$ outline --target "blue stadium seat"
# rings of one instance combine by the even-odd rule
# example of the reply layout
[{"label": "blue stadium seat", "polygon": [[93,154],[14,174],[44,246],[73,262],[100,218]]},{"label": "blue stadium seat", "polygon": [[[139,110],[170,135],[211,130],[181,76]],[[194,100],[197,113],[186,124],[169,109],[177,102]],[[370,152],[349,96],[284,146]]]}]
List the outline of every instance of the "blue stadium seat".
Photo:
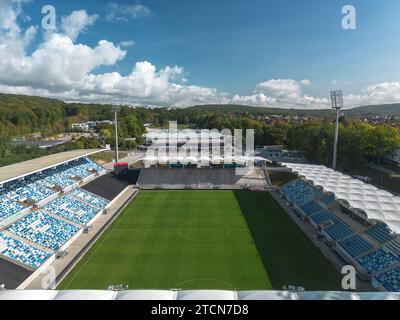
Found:
[{"label": "blue stadium seat", "polygon": [[300,179],[287,185],[282,188],[282,192],[285,194],[288,199],[300,207],[314,200],[320,196],[321,192],[316,188],[306,181],[302,179]]},{"label": "blue stadium seat", "polygon": [[321,205],[314,201],[311,201],[311,202],[301,207],[302,211],[307,215],[310,216],[319,212],[325,209],[321,206]]},{"label": "blue stadium seat", "polygon": [[380,223],[366,231],[365,233],[370,236],[378,242],[378,243],[383,244],[392,240],[394,236],[391,236],[389,228],[384,224]]},{"label": "blue stadium seat", "polygon": [[400,267],[396,267],[394,268],[379,274],[375,277],[389,292],[400,292]]},{"label": "blue stadium seat", "polygon": [[101,210],[97,207],[87,204],[70,195],[66,195],[51,202],[44,207],[45,210],[49,212],[69,220],[78,224],[84,225],[96,216]]},{"label": "blue stadium seat", "polygon": [[53,217],[40,211],[36,211],[11,225],[7,230],[12,233],[52,250],[56,251],[80,230],[75,226]]},{"label": "blue stadium seat", "polygon": [[14,202],[8,199],[0,194],[0,222],[5,220],[15,214],[22,211],[22,210],[26,209],[26,207],[20,203]]},{"label": "blue stadium seat", "polygon": [[318,199],[327,206],[328,206],[334,202],[336,200],[334,195],[332,194],[322,194],[320,198]]},{"label": "blue stadium seat", "polygon": [[385,244],[385,247],[389,249],[392,252],[398,257],[400,258],[400,240],[399,240],[396,239],[392,241]]},{"label": "blue stadium seat", "polygon": [[368,242],[359,236],[359,235],[356,234],[337,243],[351,256],[351,257],[356,258],[364,254],[373,249],[373,246]]},{"label": "blue stadium seat", "polygon": [[71,195],[77,198],[97,207],[101,209],[105,208],[108,205],[109,201],[103,198],[94,195],[82,189],[78,188],[71,192]]},{"label": "blue stadium seat", "polygon": [[36,269],[48,259],[52,255],[44,251],[24,243],[20,241],[8,236],[3,233],[0,233],[0,254],[5,256],[10,259],[15,260]]},{"label": "blue stadium seat", "polygon": [[332,224],[324,229],[324,230],[330,237],[336,241],[340,240],[353,234],[354,232],[351,227],[338,217],[332,212],[328,210],[325,210],[311,217],[314,222],[319,225],[328,221],[332,221]]},{"label": "blue stadium seat", "polygon": [[389,267],[400,262],[395,256],[390,253],[389,253],[382,249],[380,249],[367,255],[359,258],[356,260],[369,272],[374,273]]}]

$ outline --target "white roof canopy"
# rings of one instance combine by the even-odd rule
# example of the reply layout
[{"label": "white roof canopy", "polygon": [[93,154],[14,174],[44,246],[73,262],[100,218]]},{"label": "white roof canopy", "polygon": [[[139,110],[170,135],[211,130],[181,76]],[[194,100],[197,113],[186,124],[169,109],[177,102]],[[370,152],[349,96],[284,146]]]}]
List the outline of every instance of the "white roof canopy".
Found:
[{"label": "white roof canopy", "polygon": [[337,199],[345,200],[352,208],[362,210],[366,215],[369,220],[378,220],[385,223],[395,233],[400,234],[400,197],[359,180],[343,174],[323,166],[291,163],[283,163],[283,165],[289,168],[294,172],[302,176],[307,180],[312,181],[314,185],[319,186],[326,192],[330,192],[334,194]]}]

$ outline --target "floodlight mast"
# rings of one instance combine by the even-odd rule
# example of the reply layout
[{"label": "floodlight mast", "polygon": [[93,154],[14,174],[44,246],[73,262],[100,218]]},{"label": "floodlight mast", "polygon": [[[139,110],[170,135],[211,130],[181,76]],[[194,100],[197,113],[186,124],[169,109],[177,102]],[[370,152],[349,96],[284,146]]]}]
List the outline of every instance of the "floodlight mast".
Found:
[{"label": "floodlight mast", "polygon": [[332,166],[333,170],[336,170],[337,164],[337,148],[339,133],[339,124],[340,110],[343,108],[344,104],[343,98],[343,94],[342,90],[335,90],[337,91],[332,91],[330,92],[332,107],[334,109],[337,111],[336,116],[336,124],[335,133],[334,144],[333,157]]},{"label": "floodlight mast", "polygon": [[118,163],[119,163],[119,158],[118,141],[118,120],[117,113],[121,111],[121,107],[119,106],[113,106],[112,111],[114,112],[115,116],[114,122],[115,128],[115,162]]}]

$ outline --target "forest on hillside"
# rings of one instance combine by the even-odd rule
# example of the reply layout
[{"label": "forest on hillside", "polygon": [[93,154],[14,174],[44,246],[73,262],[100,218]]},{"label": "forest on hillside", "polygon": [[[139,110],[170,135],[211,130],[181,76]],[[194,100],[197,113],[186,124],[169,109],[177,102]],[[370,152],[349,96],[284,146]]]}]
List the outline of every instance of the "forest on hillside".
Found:
[{"label": "forest on hillside", "polygon": [[[156,127],[168,127],[168,121],[176,121],[183,127],[202,129],[255,129],[255,145],[283,145],[289,148],[301,151],[311,163],[330,165],[334,131],[333,117],[326,117],[318,120],[311,120],[303,123],[277,122],[272,125],[265,122],[262,117],[255,117],[251,110],[243,111],[243,109],[228,112],[210,108],[191,108],[179,109],[157,108],[146,108],[123,106],[119,115],[119,138],[121,148],[131,148],[142,142],[142,137],[145,130],[144,123],[150,123]],[[72,123],[94,120],[113,120],[112,105],[73,103],[65,103],[58,100],[25,96],[0,94],[0,166],[43,155],[47,152],[34,147],[18,146],[13,146],[8,143],[10,139],[21,136],[28,136],[33,133],[40,132],[43,137],[69,131]],[[338,167],[346,170],[356,167],[362,167],[368,162],[380,162],[384,154],[400,146],[400,135],[397,129],[386,124],[374,125],[352,121],[342,117],[340,127],[340,140],[338,154]],[[101,143],[114,145],[114,126],[108,123],[99,125],[97,129],[100,139],[83,138],[58,147],[50,152],[64,151],[65,149],[98,147]],[[132,144],[131,139],[127,142],[124,138],[133,138],[137,140]]]}]

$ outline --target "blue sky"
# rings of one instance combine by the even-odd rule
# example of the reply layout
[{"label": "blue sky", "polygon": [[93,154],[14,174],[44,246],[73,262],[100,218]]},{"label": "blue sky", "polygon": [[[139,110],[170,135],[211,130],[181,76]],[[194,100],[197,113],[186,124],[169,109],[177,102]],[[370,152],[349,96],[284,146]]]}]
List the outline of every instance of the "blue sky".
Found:
[{"label": "blue sky", "polygon": [[[157,69],[153,80],[163,76],[156,73],[167,68],[177,66],[181,69],[164,80],[171,84],[177,84],[184,103],[207,102],[207,94],[191,101],[186,96],[195,93],[195,89],[183,92],[193,85],[199,90],[215,90],[209,102],[251,102],[255,105],[266,106],[277,104],[277,95],[291,107],[296,107],[295,98],[301,97],[300,107],[306,104],[304,97],[315,98],[309,107],[325,106],[330,89],[341,88],[347,93],[349,103],[353,105],[373,103],[396,102],[399,97],[400,43],[397,39],[400,32],[400,4],[399,0],[339,1],[305,0],[301,1],[285,0],[173,0],[113,1],[114,5],[110,5],[110,1],[35,1],[23,3],[16,21],[22,32],[32,25],[37,27],[36,35],[25,49],[25,58],[29,58],[45,42],[41,26],[41,8],[46,4],[52,4],[57,10],[57,32],[60,32],[61,19],[78,10],[84,10],[88,16],[96,15],[94,23],[82,27],[74,42],[75,46],[81,44],[93,48],[103,39],[121,47],[125,54],[111,63],[98,63],[87,71],[87,75],[100,75],[116,72],[122,77],[129,77],[136,63],[146,61]],[[76,87],[62,88],[58,86],[17,83],[14,90],[29,90],[47,95],[76,99],[101,99],[100,92],[78,93]],[[169,90],[164,104],[180,104],[179,97],[173,96],[167,85],[160,88],[152,87],[148,96],[134,95],[130,97],[114,96],[113,100],[108,92],[104,100],[150,104],[163,104],[163,90]],[[357,9],[357,30],[345,30],[341,27],[342,7],[348,3]],[[4,81],[5,91],[12,91],[13,85]],[[128,47],[121,46],[121,42],[130,40],[133,45]],[[129,14],[129,9],[141,7],[136,14]],[[1,0],[8,2],[16,9],[15,0]],[[253,95],[264,95],[252,100]],[[234,95],[244,98],[234,100]]]}]

